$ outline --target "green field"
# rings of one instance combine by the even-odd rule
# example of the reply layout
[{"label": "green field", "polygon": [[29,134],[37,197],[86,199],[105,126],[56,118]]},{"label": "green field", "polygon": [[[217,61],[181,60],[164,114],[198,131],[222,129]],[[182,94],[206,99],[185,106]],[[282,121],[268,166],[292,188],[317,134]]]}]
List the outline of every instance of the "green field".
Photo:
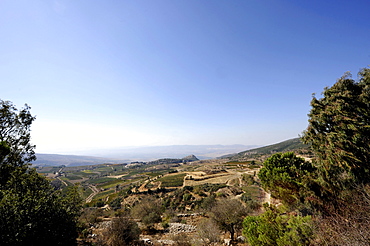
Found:
[{"label": "green field", "polygon": [[87,183],[95,185],[101,184],[117,180],[116,178],[101,177],[101,178],[90,179],[85,181],[85,183]]},{"label": "green field", "polygon": [[187,174],[183,173],[181,174],[173,175],[169,175],[158,179],[161,183],[161,187],[179,187],[183,185],[183,180],[186,175]]},{"label": "green field", "polygon": [[75,175],[70,175],[66,174],[68,175],[65,177],[67,180],[79,180],[83,179],[83,177]]},{"label": "green field", "polygon": [[105,198],[109,195],[114,193],[116,191],[112,190],[108,190],[106,191],[100,192],[100,193],[95,196],[94,195],[93,201],[98,200],[104,198]]},{"label": "green field", "polygon": [[124,183],[124,181],[120,179],[113,179],[115,180],[111,180],[107,182],[105,182],[96,186],[99,188],[106,189],[109,189],[115,187],[117,184]]}]

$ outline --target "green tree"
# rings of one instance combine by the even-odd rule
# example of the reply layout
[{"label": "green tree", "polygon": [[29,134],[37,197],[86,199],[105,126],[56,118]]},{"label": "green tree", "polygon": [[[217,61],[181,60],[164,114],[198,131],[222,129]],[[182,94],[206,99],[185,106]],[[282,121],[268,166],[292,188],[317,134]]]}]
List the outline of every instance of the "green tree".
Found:
[{"label": "green tree", "polygon": [[316,157],[315,162],[320,169],[320,174],[324,184],[332,191],[347,187],[351,184],[356,183],[369,183],[370,179],[370,75],[370,68],[365,68],[359,72],[359,79],[357,82],[351,78],[351,74],[347,73],[339,79],[332,87],[324,89],[323,96],[320,98],[313,97],[311,104],[311,110],[309,114],[309,123],[308,128],[304,131],[302,139],[305,143],[310,145]]},{"label": "green tree", "polygon": [[43,245],[46,241],[54,245],[75,245],[77,236],[77,220],[80,210],[80,199],[76,189],[72,188],[63,194],[59,191],[55,191],[48,181],[37,173],[34,169],[29,169],[26,173],[19,169],[12,172],[12,176],[6,185],[6,189],[0,190],[0,240],[3,245]]},{"label": "green tree", "polygon": [[299,202],[303,202],[304,198],[305,188],[304,182],[315,169],[313,165],[302,158],[298,157],[292,152],[288,152],[286,153],[277,153],[273,155],[265,161],[258,175],[261,181],[262,187],[267,191],[271,192],[272,197],[283,200],[282,201],[286,204],[290,205]]},{"label": "green tree", "polygon": [[211,212],[211,217],[218,225],[220,229],[224,230],[229,232],[231,240],[234,240],[234,237],[237,231],[241,228],[243,220],[246,215],[252,211],[251,209],[245,207],[240,200],[234,199],[228,200],[230,199],[223,199],[216,202],[215,206],[212,207]]},{"label": "green tree", "polygon": [[[12,102],[0,100],[0,140],[1,144],[0,173],[0,188],[4,185],[11,176],[11,173],[16,167],[27,167],[30,162],[35,160],[36,158],[34,150],[35,146],[30,143],[30,127],[35,118],[31,115],[29,106],[27,104],[23,109],[19,110],[11,103]],[[22,170],[26,171],[25,168]]]},{"label": "green tree", "polygon": [[0,100],[0,239],[1,245],[43,245],[47,244],[58,245],[75,245],[77,234],[77,219],[80,212],[81,205],[81,201],[76,187],[69,188],[63,192],[57,191],[51,186],[50,182],[40,175],[33,169],[29,168],[29,162],[35,159],[34,146],[30,144],[30,125],[35,118],[29,112],[30,108],[26,105],[25,109],[18,111],[11,103]]},{"label": "green tree", "polygon": [[297,216],[281,213],[275,206],[265,206],[266,211],[262,214],[258,216],[247,216],[243,222],[243,234],[247,239],[251,246],[297,246],[310,245],[311,240],[313,235],[312,220],[310,216]]}]

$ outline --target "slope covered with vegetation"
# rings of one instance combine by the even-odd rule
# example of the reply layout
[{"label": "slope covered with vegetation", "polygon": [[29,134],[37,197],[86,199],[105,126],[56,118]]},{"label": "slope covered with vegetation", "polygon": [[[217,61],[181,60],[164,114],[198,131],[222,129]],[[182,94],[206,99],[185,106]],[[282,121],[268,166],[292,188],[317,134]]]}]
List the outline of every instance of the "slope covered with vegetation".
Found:
[{"label": "slope covered with vegetation", "polygon": [[231,160],[245,160],[262,156],[270,155],[274,153],[281,152],[293,152],[301,154],[309,155],[310,154],[309,147],[308,145],[304,144],[300,138],[294,138],[282,142],[270,145],[252,149],[238,153],[233,155],[229,155],[221,157],[222,158],[227,158]]}]

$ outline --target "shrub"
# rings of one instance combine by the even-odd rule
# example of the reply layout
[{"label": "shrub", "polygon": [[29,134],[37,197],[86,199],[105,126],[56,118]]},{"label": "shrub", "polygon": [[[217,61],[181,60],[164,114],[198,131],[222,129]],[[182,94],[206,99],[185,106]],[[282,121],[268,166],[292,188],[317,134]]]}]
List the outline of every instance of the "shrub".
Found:
[{"label": "shrub", "polygon": [[209,245],[211,243],[215,243],[220,241],[220,239],[219,235],[221,234],[216,223],[211,219],[202,219],[199,223],[197,227],[197,231],[202,241],[205,245]]},{"label": "shrub", "polygon": [[155,200],[152,198],[148,197],[141,201],[141,202],[132,208],[131,213],[134,218],[141,219],[142,221],[147,227],[148,228],[152,227],[154,223],[162,222],[161,221],[161,217],[162,213],[163,213],[161,204],[159,200]]},{"label": "shrub", "polygon": [[126,218],[120,217],[121,218],[117,218],[113,219],[111,224],[108,228],[104,235],[106,241],[109,246],[124,246],[133,245],[139,240],[140,230],[136,222]]}]

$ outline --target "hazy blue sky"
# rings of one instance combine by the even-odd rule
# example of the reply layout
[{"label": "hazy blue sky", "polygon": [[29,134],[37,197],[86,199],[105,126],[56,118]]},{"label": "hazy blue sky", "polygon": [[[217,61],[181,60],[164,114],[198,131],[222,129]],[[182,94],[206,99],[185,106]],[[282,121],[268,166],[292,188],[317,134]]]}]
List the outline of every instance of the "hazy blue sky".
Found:
[{"label": "hazy blue sky", "polygon": [[306,128],[312,93],[320,94],[325,86],[330,86],[346,71],[351,71],[356,78],[359,69],[370,65],[370,2],[366,0],[361,1],[319,0],[229,0],[126,0],[53,0],[0,0],[0,67],[1,99],[12,101],[19,109],[26,103],[32,107],[32,113],[38,117],[32,128],[33,143],[37,145],[37,152],[52,153],[62,153],[91,148],[102,148],[126,146],[188,144],[250,144],[265,145],[296,137]]}]

